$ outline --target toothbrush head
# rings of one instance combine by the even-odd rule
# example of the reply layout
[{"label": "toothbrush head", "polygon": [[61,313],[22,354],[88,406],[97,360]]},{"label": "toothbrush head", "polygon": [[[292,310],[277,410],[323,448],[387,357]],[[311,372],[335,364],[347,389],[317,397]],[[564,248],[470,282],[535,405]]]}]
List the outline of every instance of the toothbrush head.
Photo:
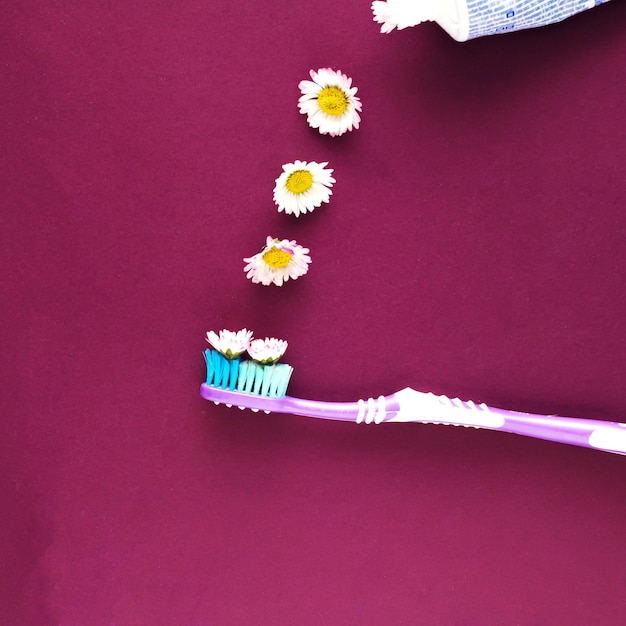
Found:
[{"label": "toothbrush head", "polygon": [[228,359],[217,350],[205,349],[204,356],[207,367],[207,374],[206,385],[228,390],[261,396],[278,398],[285,396],[290,378],[293,370],[291,366],[282,363],[262,364],[253,360],[242,360],[239,356],[233,359]]}]

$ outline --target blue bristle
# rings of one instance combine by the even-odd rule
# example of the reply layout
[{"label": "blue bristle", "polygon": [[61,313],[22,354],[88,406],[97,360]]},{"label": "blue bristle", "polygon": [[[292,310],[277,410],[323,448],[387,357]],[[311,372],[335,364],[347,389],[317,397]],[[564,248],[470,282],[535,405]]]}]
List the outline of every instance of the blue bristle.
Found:
[{"label": "blue bristle", "polygon": [[277,396],[282,397],[286,395],[287,389],[291,376],[293,372],[293,367],[286,364],[284,364],[283,374],[281,378],[281,382],[280,386],[277,391]]},{"label": "blue bristle", "polygon": [[250,361],[244,361],[240,363],[238,380],[237,385],[237,391],[244,392],[246,391],[246,384],[248,379],[247,375]]},{"label": "blue bristle", "polygon": [[211,357],[212,355],[213,373],[213,384],[218,387],[221,386],[223,370],[223,356],[215,351],[213,351]]},{"label": "blue bristle", "polygon": [[220,386],[221,381],[222,369],[222,364],[221,355],[213,350],[211,353],[211,359],[213,375],[213,384],[216,386]]},{"label": "blue bristle", "polygon": [[207,372],[206,379],[206,384],[210,386],[211,380],[211,374],[210,370],[209,355],[206,353],[210,352],[208,349],[203,352],[203,357],[205,361],[206,365]]},{"label": "blue bristle", "polygon": [[216,372],[215,367],[215,363],[213,359],[213,350],[207,349],[203,352],[207,368],[207,374],[206,385],[212,385],[215,379],[215,374]]},{"label": "blue bristle", "polygon": [[281,366],[277,364],[273,366],[272,376],[270,382],[268,389],[267,395],[271,397],[277,397],[277,384],[279,383],[281,376],[281,370],[282,370]]},{"label": "blue bristle", "polygon": [[231,390],[235,390],[237,382],[239,370],[240,362],[240,358],[238,357],[231,360],[229,364],[230,374],[230,379],[228,388]]},{"label": "blue bristle", "polygon": [[255,362],[253,365],[254,373],[254,384],[251,392],[257,395],[261,395],[261,390],[263,379],[264,366],[260,364]]},{"label": "blue bristle", "polygon": [[262,380],[261,391],[261,395],[266,396],[270,395],[270,387],[275,367],[274,365],[270,366],[265,365]]}]

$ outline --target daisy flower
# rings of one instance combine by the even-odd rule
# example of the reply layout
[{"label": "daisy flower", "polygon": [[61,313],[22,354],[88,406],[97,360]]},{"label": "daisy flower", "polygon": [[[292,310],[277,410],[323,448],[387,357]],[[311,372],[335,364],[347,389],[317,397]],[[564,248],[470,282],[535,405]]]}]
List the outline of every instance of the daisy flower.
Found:
[{"label": "daisy flower", "polygon": [[218,335],[212,331],[207,332],[207,340],[216,350],[229,359],[234,359],[238,357],[247,350],[252,339],[253,333],[245,328],[237,332],[226,330],[221,330]]},{"label": "daisy flower", "polygon": [[310,74],[312,81],[304,80],[299,83],[299,88],[302,94],[298,102],[300,113],[307,115],[307,120],[310,127],[318,129],[321,134],[329,134],[333,136],[339,136],[350,130],[359,128],[360,114],[362,107],[360,100],[356,95],[357,87],[351,87],[352,79],[338,71],[334,71],[329,68],[322,68],[316,72],[311,69]]},{"label": "daisy flower", "polygon": [[381,1],[377,0],[372,3],[371,7],[374,14],[374,20],[382,25],[380,29],[382,33],[390,33],[395,27],[399,30],[416,25],[422,22],[435,20],[435,12],[429,11],[424,3],[413,0],[393,0]]},{"label": "daisy flower", "polygon": [[288,346],[286,341],[273,338],[267,338],[263,339],[256,339],[251,342],[248,348],[248,354],[253,360],[263,364],[274,364],[283,356]]},{"label": "daisy flower", "polygon": [[284,211],[289,214],[293,214],[297,217],[302,213],[310,212],[323,203],[328,203],[332,192],[331,187],[337,181],[332,177],[333,169],[326,168],[329,162],[315,163],[296,160],[296,162],[282,165],[283,173],[277,178],[273,194],[273,198],[279,212]]},{"label": "daisy flower", "polygon": [[311,258],[308,254],[310,250],[297,244],[294,240],[290,241],[286,239],[281,240],[268,236],[265,247],[257,254],[243,260],[247,263],[244,270],[253,283],[261,283],[265,285],[275,284],[280,286],[290,278],[295,279],[307,273]]}]

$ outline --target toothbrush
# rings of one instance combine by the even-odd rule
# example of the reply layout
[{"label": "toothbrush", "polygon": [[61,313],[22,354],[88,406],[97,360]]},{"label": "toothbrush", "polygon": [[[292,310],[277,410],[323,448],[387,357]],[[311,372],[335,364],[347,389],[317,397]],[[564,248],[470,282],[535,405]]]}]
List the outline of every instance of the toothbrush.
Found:
[{"label": "toothbrush", "polygon": [[[213,350],[206,350],[207,382],[202,384],[200,391],[202,397],[215,403],[269,413],[273,412],[333,420],[370,424],[393,422],[407,422],[461,426],[495,430],[541,439],[626,455],[626,424],[600,420],[532,414],[492,408],[485,405],[406,388],[391,395],[354,402],[327,402],[301,399],[285,395],[287,383],[291,373],[290,365],[281,366],[289,369],[285,375],[278,365],[260,367],[256,372],[243,368],[238,372],[238,364],[229,363],[221,369],[215,366],[217,358]],[[263,378],[266,382],[263,392],[260,385]],[[272,377],[276,377],[276,383],[271,383]]]}]

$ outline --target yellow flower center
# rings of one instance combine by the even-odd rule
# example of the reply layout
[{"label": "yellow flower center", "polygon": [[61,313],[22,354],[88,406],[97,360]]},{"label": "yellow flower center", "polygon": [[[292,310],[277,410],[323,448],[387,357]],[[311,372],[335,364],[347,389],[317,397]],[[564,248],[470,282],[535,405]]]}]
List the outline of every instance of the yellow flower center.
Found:
[{"label": "yellow flower center", "polygon": [[274,246],[263,253],[262,258],[266,264],[275,269],[283,268],[287,266],[292,258],[292,254]]},{"label": "yellow flower center", "polygon": [[309,190],[313,183],[313,177],[310,171],[306,170],[296,170],[289,175],[285,184],[286,189],[290,192],[297,195],[301,194]]},{"label": "yellow flower center", "polygon": [[335,86],[327,86],[322,89],[317,98],[320,109],[329,116],[341,116],[346,110],[348,106],[348,99],[345,93],[339,88]]}]

